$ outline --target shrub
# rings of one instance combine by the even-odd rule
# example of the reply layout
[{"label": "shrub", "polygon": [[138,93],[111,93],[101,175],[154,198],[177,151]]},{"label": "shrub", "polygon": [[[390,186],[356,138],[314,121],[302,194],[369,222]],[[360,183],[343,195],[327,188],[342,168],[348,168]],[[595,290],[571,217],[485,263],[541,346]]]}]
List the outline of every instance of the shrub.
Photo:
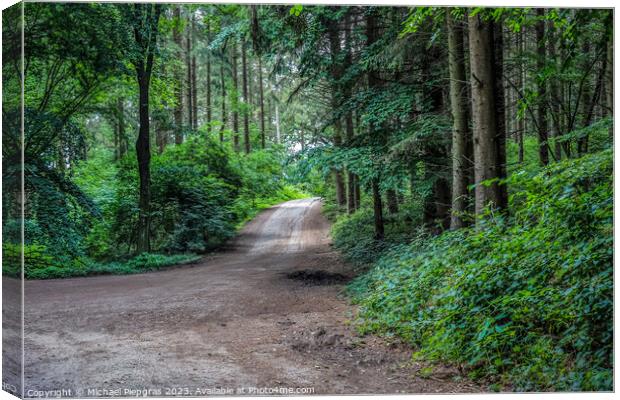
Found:
[{"label": "shrub", "polygon": [[509,180],[514,190],[510,200],[510,217],[489,215],[478,228],[469,228],[432,237],[420,234],[411,243],[394,246],[375,263],[373,269],[353,282],[349,289],[360,306],[360,331],[399,335],[419,348],[418,357],[458,364],[469,370],[472,377],[490,377],[517,390],[612,390],[613,357],[613,234],[612,151],[607,151],[555,164],[537,173],[517,173]]}]

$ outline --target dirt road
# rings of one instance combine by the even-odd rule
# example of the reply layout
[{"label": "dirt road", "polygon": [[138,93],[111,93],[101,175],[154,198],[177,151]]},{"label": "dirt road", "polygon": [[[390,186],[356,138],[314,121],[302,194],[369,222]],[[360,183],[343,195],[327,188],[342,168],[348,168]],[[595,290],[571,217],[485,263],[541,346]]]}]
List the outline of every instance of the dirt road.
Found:
[{"label": "dirt road", "polygon": [[[231,390],[253,395],[252,388],[302,388],[299,393],[331,394],[340,393],[457,392],[476,390],[448,369],[440,369],[425,378],[421,377],[419,365],[409,363],[411,352],[406,347],[374,337],[359,337],[349,323],[355,311],[341,294],[344,283],[353,275],[329,246],[329,224],[320,212],[321,203],[317,198],[286,202],[263,212],[246,226],[231,250],[205,259],[195,265],[130,276],[109,276],[43,281],[27,281],[25,287],[25,395],[33,396],[43,391],[66,389],[74,396],[128,396],[128,390],[150,389],[150,395],[202,395]],[[258,389],[267,395],[273,389]]]}]

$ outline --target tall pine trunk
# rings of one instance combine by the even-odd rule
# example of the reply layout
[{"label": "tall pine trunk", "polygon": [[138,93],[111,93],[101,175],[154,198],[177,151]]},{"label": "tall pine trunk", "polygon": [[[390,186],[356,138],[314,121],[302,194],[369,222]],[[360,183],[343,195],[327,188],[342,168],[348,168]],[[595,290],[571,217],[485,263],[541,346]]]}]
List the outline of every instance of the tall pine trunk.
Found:
[{"label": "tall pine trunk", "polygon": [[258,64],[259,74],[258,78],[259,82],[259,88],[260,124],[261,146],[262,149],[265,149],[265,118],[264,101],[263,80],[263,76],[261,56],[259,54],[258,59]]},{"label": "tall pine trunk", "polygon": [[219,132],[219,137],[220,143],[224,143],[224,131],[226,127],[227,121],[226,98],[226,87],[224,66],[225,60],[225,52],[223,52],[222,59],[220,65],[220,74],[221,96],[221,124]]},{"label": "tall pine trunk", "polygon": [[[507,178],[506,159],[506,142],[505,93],[504,66],[504,49],[503,26],[501,19],[492,23],[493,63],[494,65],[493,72],[496,124],[496,138],[495,142],[496,148],[496,166],[498,174],[498,178],[503,179]],[[508,202],[508,196],[507,187],[505,183],[498,185],[499,196],[499,200],[496,206],[501,209],[506,209]]]},{"label": "tall pine trunk", "polygon": [[[183,104],[184,102],[183,95],[184,77],[181,65],[175,65],[175,92],[176,104],[174,110],[174,135],[176,144],[181,144],[183,141]],[[180,29],[181,15],[181,9],[179,5],[177,5],[174,10],[175,25],[173,31],[173,39],[177,47],[177,57],[182,60],[183,50],[183,43]]]},{"label": "tall pine trunk", "polygon": [[[192,128],[197,131],[198,125],[198,112],[197,79],[197,63],[195,51],[193,49],[192,53],[191,64],[191,68],[192,76],[191,74],[192,84],[192,104],[193,108],[192,115]],[[195,17],[196,16],[192,15],[191,28],[191,34],[192,50],[195,45]]]},{"label": "tall pine trunk", "polygon": [[[350,171],[347,171],[347,211],[349,214],[353,213],[357,209],[356,202],[356,175]],[[349,13],[345,17],[345,24],[344,28],[345,32],[345,40],[344,40],[346,49],[345,62],[345,68],[348,69],[352,64],[351,41],[351,37],[350,32],[352,28],[351,19]],[[355,135],[352,110],[348,109],[345,115],[345,125],[346,139],[349,143],[353,139]],[[345,99],[351,98],[352,92],[351,85],[345,83],[344,90],[344,95]]]},{"label": "tall pine trunk", "polygon": [[[342,66],[339,58],[341,50],[340,37],[336,23],[331,23],[328,29],[331,57],[331,100],[332,112],[335,114],[339,111],[340,105],[338,96],[341,88],[340,83],[342,76]],[[346,191],[342,169],[335,168],[333,171],[335,181],[336,197],[336,202],[340,208],[346,205]],[[335,147],[341,147],[342,143],[342,124],[339,117],[335,115],[333,142]]]},{"label": "tall pine trunk", "polygon": [[231,97],[231,107],[233,115],[233,147],[235,151],[239,151],[239,123],[238,104],[239,100],[238,91],[238,82],[237,59],[237,44],[233,40],[231,50],[231,56],[233,87],[233,93]]},{"label": "tall pine trunk", "polygon": [[[207,122],[207,136],[210,136],[211,130],[211,124],[213,115],[212,110],[212,92],[211,73],[212,75],[211,66],[211,57],[212,59],[211,51],[207,51],[206,70],[206,100]],[[206,31],[207,29],[207,39],[210,45],[211,39],[211,35],[210,24],[211,23],[207,22]]]},{"label": "tall pine trunk", "polygon": [[249,115],[248,109],[251,105],[248,96],[248,83],[247,60],[246,44],[243,40],[241,44],[242,48],[242,70],[243,100],[245,104],[243,115],[244,135],[244,149],[246,154],[249,154],[251,149],[250,137],[249,124]]},{"label": "tall pine trunk", "polygon": [[481,216],[486,206],[496,207],[502,202],[498,184],[495,180],[489,184],[482,184],[482,182],[499,178],[499,171],[497,167],[497,128],[495,100],[493,45],[493,31],[492,22],[484,20],[481,14],[468,16],[469,28],[470,60],[472,92],[472,111],[474,150],[475,202],[475,212],[477,216]]},{"label": "tall pine trunk", "polygon": [[191,35],[191,31],[189,25],[186,31],[186,67],[187,71],[186,78],[187,91],[186,95],[187,107],[188,111],[187,118],[187,126],[191,129],[193,129],[193,120],[194,122],[193,113],[194,109],[193,104],[193,88],[192,71],[191,56],[192,52]]},{"label": "tall pine trunk", "polygon": [[[548,131],[546,97],[546,84],[539,76],[536,81],[538,94],[537,119],[538,140],[539,152],[539,158],[542,165],[547,165],[549,162]],[[537,58],[537,69],[539,72],[544,70],[546,57],[545,32],[545,12],[544,8],[538,8],[536,11],[539,19],[536,24]]]},{"label": "tall pine trunk", "polygon": [[[375,235],[374,236],[376,240],[384,240],[384,227],[382,202],[379,184],[379,177],[373,178],[371,183],[373,200],[374,224]],[[366,46],[370,46],[374,44],[376,40],[377,32],[375,13],[375,10],[369,10],[366,14],[366,35],[367,41]],[[370,90],[372,90],[380,85],[376,75],[376,71],[372,69],[367,72],[368,86]],[[371,125],[371,137],[375,128],[375,127]]]},{"label": "tall pine trunk", "polygon": [[[518,53],[520,58],[518,66],[517,87],[523,93],[525,93],[525,69],[523,60],[524,48],[524,29],[523,27],[519,30],[518,37]],[[524,163],[524,138],[526,127],[525,115],[523,115],[517,119],[517,134],[518,156],[518,163]]]},{"label": "tall pine trunk", "polygon": [[465,60],[462,24],[456,21],[449,11],[446,11],[448,32],[448,49],[450,81],[450,99],[453,122],[452,147],[452,209],[450,225],[450,229],[458,229],[465,226],[462,216],[467,209],[470,195],[468,187],[471,182],[471,161],[474,157],[467,152],[470,148],[469,113],[469,105],[467,93],[467,85],[465,73]]}]

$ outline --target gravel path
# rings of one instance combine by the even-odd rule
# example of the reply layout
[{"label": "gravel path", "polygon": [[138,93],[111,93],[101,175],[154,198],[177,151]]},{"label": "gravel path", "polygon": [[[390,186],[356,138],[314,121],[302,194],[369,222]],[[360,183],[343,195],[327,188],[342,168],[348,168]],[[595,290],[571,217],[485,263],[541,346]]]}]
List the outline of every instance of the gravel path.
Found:
[{"label": "gravel path", "polygon": [[315,198],[287,202],[264,211],[246,226],[230,250],[206,258],[196,264],[145,274],[25,282],[25,394],[29,397],[40,395],[53,396],[58,389],[65,396],[128,396],[147,393],[151,395],[268,394],[280,393],[299,394],[457,392],[480,390],[449,368],[435,368],[432,374],[420,374],[421,365],[411,362],[411,352],[406,346],[374,337],[360,337],[350,325],[356,311],[342,294],[343,285],[354,275],[330,248],[329,223],[321,214],[321,202]]}]

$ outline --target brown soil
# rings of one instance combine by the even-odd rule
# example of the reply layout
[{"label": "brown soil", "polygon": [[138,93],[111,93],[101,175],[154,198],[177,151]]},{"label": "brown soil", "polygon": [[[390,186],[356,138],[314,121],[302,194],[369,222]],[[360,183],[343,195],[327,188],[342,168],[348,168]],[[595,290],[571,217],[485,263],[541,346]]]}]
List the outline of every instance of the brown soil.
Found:
[{"label": "brown soil", "polygon": [[[129,396],[127,390],[150,390],[150,395],[202,395],[215,393],[216,388],[233,390],[235,394],[254,394],[251,388],[313,388],[315,394],[359,394],[481,391],[449,367],[436,368],[430,373],[419,364],[411,362],[411,350],[399,343],[372,336],[359,336],[351,324],[356,312],[342,293],[344,285],[354,275],[330,247],[329,224],[320,212],[321,204],[316,198],[286,202],[267,210],[246,226],[232,250],[209,257],[196,264],[147,274],[25,282],[25,395],[36,395],[31,391],[68,390],[72,396],[104,395]],[[273,394],[269,389],[261,394]]]}]

